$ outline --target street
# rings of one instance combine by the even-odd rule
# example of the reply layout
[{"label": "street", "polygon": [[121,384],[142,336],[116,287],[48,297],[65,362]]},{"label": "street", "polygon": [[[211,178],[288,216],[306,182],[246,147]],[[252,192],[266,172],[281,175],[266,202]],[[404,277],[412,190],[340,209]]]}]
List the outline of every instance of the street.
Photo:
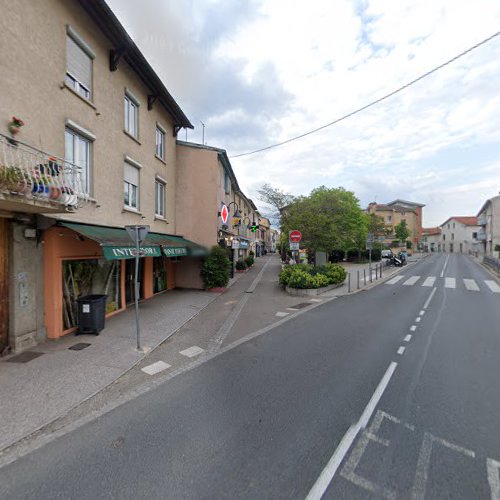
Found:
[{"label": "street", "polygon": [[232,499],[323,498],[500,499],[500,387],[498,380],[500,353],[500,287],[493,277],[467,255],[434,254],[375,287],[321,304],[262,334],[214,356],[132,400],[0,469],[0,498],[11,499],[195,498]]}]

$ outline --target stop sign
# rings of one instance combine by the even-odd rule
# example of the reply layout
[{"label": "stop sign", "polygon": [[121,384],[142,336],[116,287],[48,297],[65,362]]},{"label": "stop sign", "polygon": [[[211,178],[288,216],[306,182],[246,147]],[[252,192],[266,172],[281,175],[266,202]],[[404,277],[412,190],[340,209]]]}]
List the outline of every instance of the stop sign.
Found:
[{"label": "stop sign", "polygon": [[302,236],[301,232],[297,230],[292,230],[294,231],[290,231],[289,236],[289,240],[292,242],[297,243],[301,241],[302,237]]}]

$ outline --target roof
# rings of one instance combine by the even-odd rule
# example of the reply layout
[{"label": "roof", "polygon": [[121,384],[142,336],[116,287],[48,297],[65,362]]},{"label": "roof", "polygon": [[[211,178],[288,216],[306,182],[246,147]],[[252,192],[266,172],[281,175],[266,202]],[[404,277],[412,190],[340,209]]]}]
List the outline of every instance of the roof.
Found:
[{"label": "roof", "polygon": [[411,208],[398,205],[380,204],[371,204],[370,203],[369,208],[374,206],[375,207],[375,211],[385,211],[406,212],[411,212],[416,213],[416,211],[415,210]]},{"label": "roof", "polygon": [[473,226],[478,225],[478,218],[475,216],[452,216],[454,217],[450,217],[443,223],[442,223],[440,227],[442,227],[449,222],[453,220],[457,221],[467,226]]},{"label": "roof", "polygon": [[488,205],[499,200],[500,200],[500,195],[498,195],[496,196],[491,198],[487,200],[486,201],[478,212],[478,216],[485,210]]},{"label": "roof", "polygon": [[407,205],[415,207],[425,207],[425,205],[423,204],[418,203],[404,200],[400,199],[397,199],[393,201],[387,204],[387,205],[391,206],[392,205]]},{"label": "roof", "polygon": [[422,234],[430,236],[431,235],[437,235],[441,234],[441,228],[439,227],[433,227],[431,228],[422,228]]},{"label": "roof", "polygon": [[158,100],[169,113],[173,119],[175,127],[188,128],[193,129],[193,126],[180,107],[166,88],[163,83],[117,18],[110,8],[104,0],[77,0],[82,8],[87,12],[94,22],[111,43],[115,52],[123,57],[150,90],[152,96],[156,96]]}]

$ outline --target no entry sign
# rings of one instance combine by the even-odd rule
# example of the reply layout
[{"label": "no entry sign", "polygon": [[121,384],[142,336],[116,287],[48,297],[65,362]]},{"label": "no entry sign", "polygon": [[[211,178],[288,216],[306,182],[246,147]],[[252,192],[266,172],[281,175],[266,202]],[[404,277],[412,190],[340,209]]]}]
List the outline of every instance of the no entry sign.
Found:
[{"label": "no entry sign", "polygon": [[294,243],[298,243],[301,241],[302,237],[302,236],[301,232],[297,230],[292,230],[294,231],[290,231],[289,236],[289,241]]}]

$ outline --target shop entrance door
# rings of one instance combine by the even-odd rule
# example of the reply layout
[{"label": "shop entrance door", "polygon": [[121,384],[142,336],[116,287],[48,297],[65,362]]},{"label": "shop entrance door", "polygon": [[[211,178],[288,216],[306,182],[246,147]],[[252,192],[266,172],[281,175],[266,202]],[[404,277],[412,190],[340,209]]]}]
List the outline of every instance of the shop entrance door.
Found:
[{"label": "shop entrance door", "polygon": [[9,344],[9,304],[8,300],[9,296],[8,289],[8,230],[8,223],[6,219],[0,217],[0,356],[8,350]]},{"label": "shop entrance door", "polygon": [[[125,292],[126,304],[128,305],[134,302],[135,298],[134,291],[135,267],[135,259],[126,259],[125,280]],[[139,292],[139,299],[143,299],[143,279],[144,259],[140,257],[139,262],[138,276]]]}]

